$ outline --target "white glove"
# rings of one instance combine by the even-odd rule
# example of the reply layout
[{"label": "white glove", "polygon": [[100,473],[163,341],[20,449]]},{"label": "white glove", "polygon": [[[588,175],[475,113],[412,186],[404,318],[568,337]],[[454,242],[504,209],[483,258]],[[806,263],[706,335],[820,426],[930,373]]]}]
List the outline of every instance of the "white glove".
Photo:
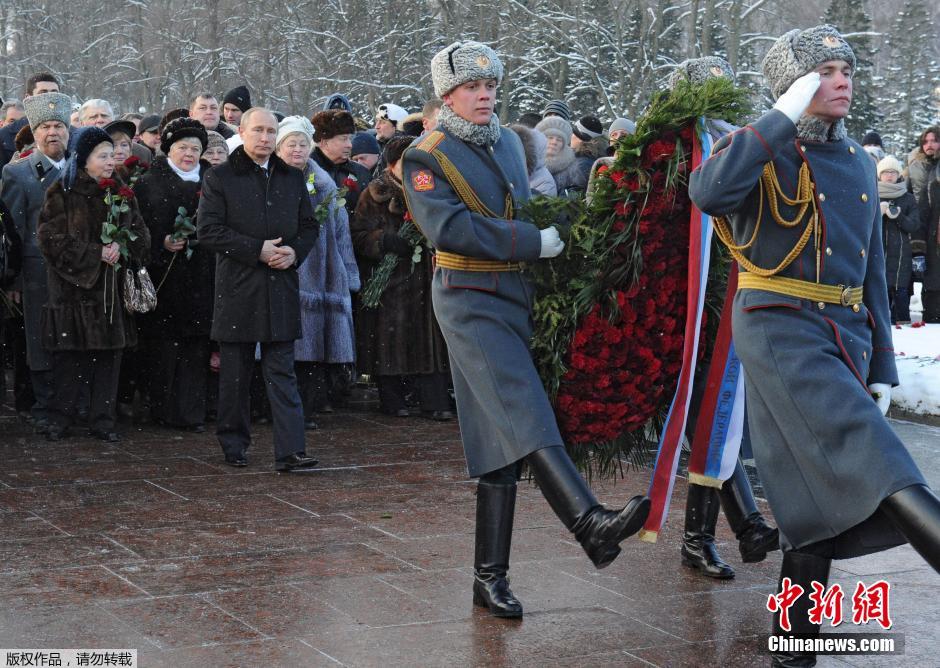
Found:
[{"label": "white glove", "polygon": [[874,383],[868,386],[873,398],[884,416],[886,415],[890,406],[891,400],[891,386],[883,383]]},{"label": "white glove", "polygon": [[540,258],[550,258],[558,256],[564,248],[565,244],[561,239],[558,230],[553,226],[540,230],[541,242]]},{"label": "white glove", "polygon": [[808,107],[820,85],[820,75],[816,72],[811,72],[795,80],[788,90],[779,97],[773,108],[782,112],[796,125],[800,118]]},{"label": "white glove", "polygon": [[881,203],[880,201],[880,206],[881,214],[885,216],[888,212],[889,204],[890,203],[882,201]]}]

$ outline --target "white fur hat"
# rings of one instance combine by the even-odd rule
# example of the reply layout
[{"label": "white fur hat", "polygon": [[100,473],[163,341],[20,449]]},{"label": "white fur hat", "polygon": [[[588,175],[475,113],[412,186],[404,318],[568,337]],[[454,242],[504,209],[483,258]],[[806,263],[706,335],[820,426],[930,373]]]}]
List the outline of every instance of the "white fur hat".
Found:
[{"label": "white fur hat", "polygon": [[503,66],[497,54],[490,46],[474,41],[455,42],[439,52],[432,58],[431,65],[432,78],[434,85],[435,95],[440,98],[458,86],[469,81],[484,79],[495,79],[501,82],[503,75]]}]

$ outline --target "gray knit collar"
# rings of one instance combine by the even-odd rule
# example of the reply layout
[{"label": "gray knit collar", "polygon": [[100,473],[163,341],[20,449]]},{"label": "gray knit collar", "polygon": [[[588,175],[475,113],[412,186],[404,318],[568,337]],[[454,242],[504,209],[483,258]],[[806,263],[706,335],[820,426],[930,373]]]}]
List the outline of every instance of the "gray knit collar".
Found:
[{"label": "gray knit collar", "polygon": [[830,142],[841,141],[845,139],[847,135],[843,119],[839,119],[836,123],[830,124],[817,117],[808,114],[804,114],[800,119],[797,125],[799,139],[818,142]]},{"label": "gray knit collar", "polygon": [[439,124],[456,137],[467,142],[482,146],[494,144],[499,140],[501,133],[498,117],[494,114],[487,125],[479,125],[466,120],[454,113],[451,108],[445,105],[441,108],[438,120]]}]

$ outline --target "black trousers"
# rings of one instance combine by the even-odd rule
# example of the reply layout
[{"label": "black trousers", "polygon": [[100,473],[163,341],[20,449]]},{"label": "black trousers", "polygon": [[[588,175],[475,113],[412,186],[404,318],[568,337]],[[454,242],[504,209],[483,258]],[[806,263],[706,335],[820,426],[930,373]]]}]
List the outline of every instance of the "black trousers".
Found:
[{"label": "black trousers", "polygon": [[923,322],[928,323],[940,323],[940,290],[931,290],[923,289],[921,294],[922,298],[923,316]]},{"label": "black trousers", "polygon": [[419,396],[421,411],[445,411],[450,410],[450,399],[447,391],[449,378],[447,373],[434,373],[432,374],[418,374],[405,376],[397,375],[378,375],[376,379],[381,407],[385,412],[392,412],[406,408],[405,396],[407,389],[406,380],[412,379]]},{"label": "black trousers", "polygon": [[334,405],[343,401],[347,383],[346,365],[321,362],[306,362],[296,361],[295,368],[305,416],[311,418],[325,406],[330,404]]},{"label": "black trousers", "polygon": [[2,327],[4,343],[8,348],[12,360],[13,376],[13,388],[15,409],[18,413],[30,411],[36,401],[33,391],[29,368],[27,362],[25,329],[22,315],[3,317]]},{"label": "black trousers", "polygon": [[59,351],[54,353],[53,370],[55,401],[51,414],[53,420],[59,427],[68,427],[74,424],[80,405],[84,403],[83,396],[88,398],[88,425],[93,429],[107,431],[114,429],[115,419],[116,399],[122,354],[122,350],[99,350],[95,351]]},{"label": "black trousers", "polygon": [[169,425],[183,427],[204,424],[206,415],[207,380],[210,354],[208,337],[203,336],[178,339],[166,339],[153,343],[150,352],[152,362],[150,373],[149,389],[151,412],[154,418]]},{"label": "black trousers", "polygon": [[[275,457],[279,459],[305,450],[304,416],[294,370],[294,341],[261,343],[261,365],[272,416]],[[250,420],[251,408],[250,387],[256,347],[256,343],[220,343],[220,367],[217,435],[224,453],[229,456],[238,456],[244,453],[250,445]]]}]

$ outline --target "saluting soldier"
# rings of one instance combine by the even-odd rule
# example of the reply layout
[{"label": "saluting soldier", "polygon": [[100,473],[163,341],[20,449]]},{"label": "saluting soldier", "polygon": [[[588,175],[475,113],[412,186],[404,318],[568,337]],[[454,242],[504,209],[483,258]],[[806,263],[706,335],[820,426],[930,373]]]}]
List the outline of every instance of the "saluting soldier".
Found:
[{"label": "saluting soldier", "polygon": [[507,576],[517,481],[522,461],[526,460],[548,502],[599,569],[610,564],[620,552],[619,543],[640,529],[649,511],[649,499],[636,495],[621,511],[606,510],[596,499],[566,453],[551,406],[535,368],[529,348],[533,289],[521,271],[523,263],[558,255],[564,247],[555,228],[541,230],[514,215],[530,195],[522,142],[511,130],[501,127],[494,113],[496,92],[504,69],[495,51],[478,42],[456,42],[433,56],[431,67],[436,96],[443,100],[438,129],[416,142],[403,156],[403,179],[409,211],[437,251],[432,293],[434,309],[449,350],[460,425],[469,474],[478,478],[474,602],[501,617],[521,617],[523,608],[508,587]]},{"label": "saluting soldier", "polygon": [[[826,584],[831,559],[859,556],[909,542],[936,569],[940,569],[940,503],[884,416],[890,404],[890,388],[898,383],[891,336],[881,235],[881,218],[873,163],[859,144],[847,138],[843,120],[849,111],[856,58],[851,48],[832,25],[790,31],[775,42],[763,61],[763,71],[776,101],[773,109],[751,124],[716,142],[713,156],[691,174],[690,197],[704,211],[715,216],[716,231],[738,261],[741,272],[733,312],[733,337],[745,371],[750,432],[757,463],[785,550],[781,574],[810,592],[812,580]],[[794,633],[818,633],[819,626],[808,623],[809,596],[802,596],[788,614]],[[814,654],[775,654],[774,665],[815,665]],[[775,616],[774,633],[782,632]]]}]

